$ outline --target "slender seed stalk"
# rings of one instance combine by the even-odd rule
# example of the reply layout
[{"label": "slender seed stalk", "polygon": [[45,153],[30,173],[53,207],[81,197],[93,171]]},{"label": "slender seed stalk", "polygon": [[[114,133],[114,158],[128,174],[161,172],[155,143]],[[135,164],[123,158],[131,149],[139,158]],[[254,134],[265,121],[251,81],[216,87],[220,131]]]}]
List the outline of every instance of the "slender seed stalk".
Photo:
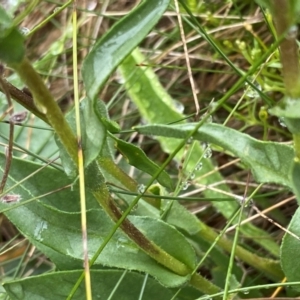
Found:
[{"label": "slender seed stalk", "polygon": [[73,29],[73,36],[72,40],[73,44],[73,72],[75,112],[76,118],[76,130],[78,149],[78,172],[79,176],[80,196],[81,218],[82,238],[83,254],[84,266],[85,278],[85,282],[86,300],[92,300],[92,289],[90,269],[89,263],[88,248],[87,220],[86,211],[86,204],[85,181],[84,162],[84,158],[82,144],[82,138],[80,116],[79,89],[78,69],[77,54],[77,36],[78,32],[77,27],[77,0],[74,0],[73,5],[72,21]]}]

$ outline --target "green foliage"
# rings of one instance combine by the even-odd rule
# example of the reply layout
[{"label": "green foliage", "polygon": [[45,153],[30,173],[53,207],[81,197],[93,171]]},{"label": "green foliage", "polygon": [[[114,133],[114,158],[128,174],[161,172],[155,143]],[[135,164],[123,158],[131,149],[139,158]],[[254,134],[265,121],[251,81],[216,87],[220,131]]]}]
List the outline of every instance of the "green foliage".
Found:
[{"label": "green foliage", "polygon": [[286,125],[291,133],[295,134],[299,134],[300,130],[300,120],[299,107],[300,109],[299,99],[293,99],[289,97],[284,97],[277,106],[273,107],[270,111],[273,115],[280,117]]},{"label": "green foliage", "polygon": [[[107,299],[111,296],[116,299],[122,299],[127,300],[137,299],[141,293],[141,288],[144,282],[146,283],[144,292],[143,293],[143,299],[171,299],[173,292],[166,289],[156,281],[149,277],[145,279],[145,275],[132,272],[127,272],[119,270],[91,270],[92,285],[93,287],[92,294],[95,299],[100,298]],[[15,281],[4,285],[11,299],[30,300],[43,300],[54,299],[59,300],[67,298],[75,282],[80,275],[80,271],[69,271],[67,272],[58,272]],[[82,284],[72,299],[77,300],[85,299],[85,286]],[[113,290],[116,285],[119,287],[114,291]],[[186,298],[177,297],[178,300]]]},{"label": "green foliage", "polygon": [[0,33],[0,38],[4,38],[5,37],[9,34],[12,29],[12,21],[8,15],[7,15],[5,11],[1,6],[0,9],[0,17],[1,19],[0,24],[0,28],[1,32]]},{"label": "green foliage", "polygon": [[[9,210],[6,214],[9,218],[31,242],[38,247],[42,244],[44,253],[53,260],[59,269],[74,269],[74,262],[78,269],[82,264],[82,257],[80,220],[78,187],[74,187],[72,192],[68,189],[51,196],[43,197],[43,201],[38,200],[26,205],[11,207],[11,203],[0,203],[0,210]],[[121,232],[117,232],[95,264],[141,271],[151,274],[165,285],[173,287],[181,285],[188,280],[188,277],[179,276],[167,270],[144,253]],[[195,255],[191,247],[180,233],[166,223],[147,217],[133,217],[129,219],[148,236],[164,249],[193,268],[195,262]],[[14,191],[23,199],[29,199],[44,194],[50,190],[54,190],[70,183],[62,172],[47,168],[18,186]],[[89,252],[93,255],[99,247],[114,225],[104,211],[98,208],[90,192],[87,196],[89,210],[87,214],[88,222]],[[10,187],[16,183],[42,166],[16,159],[11,170],[11,176],[6,186]],[[182,246],[178,248],[172,246],[175,241]],[[5,158],[2,154],[0,158],[2,165]],[[38,179],[40,185],[35,184]],[[20,216],[28,216],[21,219]]]},{"label": "green foliage", "polygon": [[[294,281],[299,282],[300,278],[300,274],[299,251],[298,251],[300,243],[299,239],[300,233],[300,220],[299,222],[300,215],[300,211],[298,207],[289,225],[288,230],[292,232],[295,236],[286,233],[283,240],[281,248],[281,264],[288,281]],[[299,286],[294,287],[300,292]]]},{"label": "green foliage", "polygon": [[[58,169],[14,157],[4,193],[1,194],[0,209],[27,239],[56,265],[56,272],[11,281],[3,284],[10,299],[65,299],[81,277],[84,253],[82,245],[82,209],[76,157],[77,146],[83,150],[86,187],[85,196],[86,206],[88,255],[91,265],[92,293],[95,298],[138,299],[171,299],[178,289],[182,290],[174,299],[195,299],[204,294],[213,294],[220,291],[225,286],[236,290],[243,284],[260,284],[265,281],[261,277],[275,278],[283,275],[277,261],[268,258],[272,255],[278,257],[278,244],[266,231],[249,224],[241,227],[242,234],[254,240],[251,245],[223,236],[226,228],[220,234],[205,224],[181,205],[176,197],[191,183],[208,187],[204,190],[205,200],[219,200],[212,205],[226,218],[228,225],[237,223],[236,217],[232,217],[241,206],[231,198],[242,199],[241,195],[233,195],[229,187],[199,141],[211,144],[216,151],[225,152],[240,159],[243,164],[250,169],[256,181],[262,183],[274,183],[292,189],[299,202],[300,194],[299,185],[300,165],[292,147],[278,142],[262,141],[224,125],[202,122],[202,124],[185,121],[186,117],[150,67],[146,65],[146,60],[137,47],[158,22],[169,4],[169,0],[148,0],[143,2],[119,21],[98,40],[83,62],[82,75],[87,96],[80,103],[82,139],[75,140],[76,117],[73,110],[64,118],[60,111],[50,111],[63,119],[52,118],[48,111],[51,107],[40,107],[58,135],[55,146],[52,140],[49,147],[53,153],[58,150],[65,173]],[[137,133],[157,137],[162,149],[171,156],[160,167],[146,156],[144,151],[136,146],[123,140],[122,131],[119,125],[109,117],[106,105],[97,98],[106,81],[117,68],[125,82],[124,88],[148,125],[133,127]],[[24,57],[23,37],[4,10],[0,7],[0,59],[14,67],[33,91],[33,95],[43,96],[43,80],[30,81],[31,76],[39,76]],[[298,239],[287,233],[282,244],[280,258],[284,273],[290,281],[299,281]],[[271,109],[272,113],[288,121],[288,127],[293,134],[298,134],[300,130],[296,123],[291,124],[291,120],[298,119],[298,99],[287,99],[283,104]],[[156,179],[160,185],[169,189],[168,193],[161,187],[144,192],[138,191],[138,183],[125,172],[131,166],[150,175],[152,182]],[[227,275],[227,267],[230,262],[228,251],[260,272],[264,276],[250,276],[245,279],[239,264],[232,265],[232,274]],[[173,179],[164,169],[172,158],[179,164],[177,188],[173,188]],[[289,226],[289,231],[300,236],[298,209]],[[82,282],[72,299],[84,299],[86,288]],[[255,254],[255,242],[267,250],[266,258]],[[116,150],[128,161],[119,165],[113,161]],[[0,153],[0,173],[4,174],[7,155]],[[198,273],[208,256],[204,270],[209,270],[210,280],[204,278]],[[297,2],[291,1],[293,13],[300,11]],[[189,5],[196,11],[196,1],[189,1]],[[212,47],[227,57],[213,42]],[[25,73],[24,66],[30,66],[31,73]],[[256,1],[264,6],[270,1]],[[267,113],[264,120],[264,126],[268,126]],[[163,199],[170,194],[174,197],[169,200]],[[60,132],[65,132],[65,139],[61,139]],[[57,106],[51,96],[48,101]],[[121,196],[124,188],[130,192]],[[259,291],[255,296],[260,297],[265,296]],[[183,141],[188,141],[185,150]],[[247,215],[241,212],[241,219]],[[39,143],[47,143],[42,138]],[[210,174],[203,179],[202,174]],[[11,202],[6,199],[18,199]]]},{"label": "green foliage", "polygon": [[[215,144],[229,151],[238,157],[250,167],[257,181],[265,183],[273,182],[292,187],[290,176],[290,171],[294,155],[293,150],[291,147],[277,143],[259,141],[237,131],[217,124],[204,124],[193,136],[194,139]],[[180,139],[186,138],[190,132],[194,130],[197,124],[185,124],[181,125],[151,125],[134,127],[139,133],[146,134],[169,137]]]},{"label": "green foliage", "polygon": [[10,64],[13,63],[17,63],[21,62],[25,54],[24,39],[22,35],[17,28],[14,27],[12,21],[3,8],[0,5],[0,60]]},{"label": "green foliage", "polygon": [[[154,162],[150,160],[142,150],[136,146],[130,143],[125,142],[120,139],[115,138],[115,143],[116,147],[122,154],[127,160],[129,164],[150,175],[154,175],[159,169],[159,165],[158,167]],[[157,180],[161,185],[166,187],[172,189],[173,186],[172,181],[168,173],[163,170],[158,176]]]},{"label": "green foliage", "polygon": [[[299,259],[299,253],[298,249],[300,244],[299,235],[300,237],[300,227],[299,225],[300,211],[298,207],[289,225],[288,230],[295,235],[291,235],[288,233],[286,233],[283,240],[281,248],[281,262],[283,270],[289,282],[290,281],[299,281],[300,277],[299,266],[300,268]],[[299,183],[300,173],[300,165],[298,161],[294,161],[291,169],[293,189],[299,204],[300,198],[300,187]],[[297,286],[297,290],[300,290],[298,287]]]},{"label": "green foliage", "polygon": [[158,21],[169,4],[169,0],[165,0],[157,1],[144,1],[134,10],[111,28],[109,32],[104,35],[95,45],[92,50],[86,58],[83,65],[82,74],[86,90],[89,98],[94,101],[99,91],[111,73],[124,59],[142,40],[149,32]]}]

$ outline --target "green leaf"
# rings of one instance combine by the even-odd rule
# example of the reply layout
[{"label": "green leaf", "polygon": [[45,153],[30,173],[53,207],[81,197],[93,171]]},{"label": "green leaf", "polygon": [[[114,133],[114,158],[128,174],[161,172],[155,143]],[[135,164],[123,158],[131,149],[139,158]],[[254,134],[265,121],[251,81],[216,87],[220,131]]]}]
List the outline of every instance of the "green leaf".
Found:
[{"label": "green leaf", "polygon": [[0,60],[4,61],[4,62],[9,64],[14,63],[20,63],[25,55],[24,38],[17,28],[12,27],[13,25],[12,21],[3,8],[0,5]]},{"label": "green leaf", "polygon": [[[11,208],[4,213],[32,243],[38,247],[42,244],[45,255],[54,260],[59,269],[77,267],[79,262],[82,264],[83,253],[82,248],[81,217],[78,211],[79,201],[79,193],[76,188],[74,192],[69,189],[62,194],[56,192],[49,201],[48,196],[25,205],[13,207],[13,203],[0,202],[0,210]],[[117,231],[97,260],[96,265],[129,269],[148,273],[165,285],[171,287],[180,286],[189,280],[189,276],[179,276],[168,270],[148,256],[121,232]],[[149,238],[170,254],[187,265],[192,269],[195,265],[196,257],[193,249],[183,236],[173,227],[162,221],[146,217],[130,216],[131,222],[137,227]],[[63,186],[70,181],[63,173],[46,167],[41,172],[17,186],[12,193],[21,197],[21,204],[28,199]],[[88,241],[89,257],[95,253],[111,230],[114,224],[103,210],[98,208],[94,209],[91,203],[92,199],[91,194],[87,193],[89,211],[87,211],[88,229]],[[30,174],[36,164],[24,162],[20,164],[19,172],[17,167],[12,165],[12,171],[7,183],[8,188],[18,182],[22,176]],[[1,154],[0,165],[4,162],[5,156]],[[69,205],[72,212],[66,212]],[[18,160],[14,160],[13,164],[21,162]],[[94,200],[95,206],[98,203]],[[77,207],[74,211],[73,206]]]},{"label": "green leaf", "polygon": [[4,38],[5,37],[11,32],[13,24],[12,20],[6,12],[2,7],[0,4],[0,39]]},{"label": "green leaf", "polygon": [[[125,86],[129,95],[139,110],[143,118],[144,118],[150,123],[157,123],[166,124],[176,122],[184,117],[180,110],[181,107],[176,108],[176,103],[161,85],[152,69],[149,67],[140,66],[140,64],[147,63],[146,59],[137,48],[123,61],[123,63],[119,66],[119,70],[125,81]],[[170,149],[174,143],[171,143]],[[178,103],[179,107],[182,104]]]},{"label": "green leaf", "polygon": [[[250,167],[256,180],[263,183],[272,182],[287,186],[292,187],[290,175],[290,170],[294,155],[292,147],[274,142],[264,142],[256,140],[248,135],[218,124],[204,124],[193,136],[194,139],[215,144],[231,152],[242,160],[246,165]],[[143,134],[149,134],[176,138],[181,139],[186,138],[189,133],[195,128],[196,123],[189,123],[191,124],[173,125],[151,125],[134,127],[137,131]]]},{"label": "green leaf", "polygon": [[[298,251],[300,244],[300,240],[286,232],[281,247],[281,264],[288,281],[300,281],[300,256]],[[296,196],[298,203],[300,203],[300,162],[294,160],[292,166],[291,170],[292,184],[293,191]],[[289,225],[288,230],[295,234],[296,236],[300,237],[300,208],[298,208],[295,213]],[[295,288],[300,292],[300,288]]]},{"label": "green leaf", "polygon": [[12,30],[6,37],[0,38],[0,60],[4,61],[4,62],[9,64],[16,63],[20,63],[22,60],[25,54],[24,40],[22,34],[16,29],[12,29]]},{"label": "green leaf", "polygon": [[[128,161],[129,164],[146,173],[150,175],[154,175],[159,169],[159,166],[155,164],[152,160],[150,160],[142,150],[136,146],[130,143],[124,141],[114,137],[115,143],[117,148]],[[163,170],[157,178],[157,181],[162,185],[170,189],[174,187],[171,179],[167,172]]]},{"label": "green leaf", "polygon": [[[287,232],[284,237],[281,247],[281,262],[282,268],[288,281],[300,281],[300,255],[299,250],[300,244],[300,240],[295,237],[291,235]],[[288,230],[295,234],[296,236],[300,237],[300,208],[298,208],[295,213],[289,225]],[[293,287],[299,291],[300,291],[300,287]]]},{"label": "green leaf", "polygon": [[[172,208],[168,210],[168,212],[165,218],[165,221],[179,229],[187,233],[192,236],[199,232],[201,229],[198,218],[194,215],[189,212],[184,206],[180,205],[177,201],[173,201],[172,206]],[[169,202],[167,201],[162,201],[162,209],[167,208],[168,208]]]},{"label": "green leaf", "polygon": [[[143,286],[144,280],[146,280],[145,288],[142,299],[145,300],[150,300],[154,299],[161,300],[171,299],[174,292],[171,291],[161,285],[151,277],[145,278],[145,275],[133,272],[127,272],[118,286],[118,282],[124,274],[124,270],[91,270],[91,282],[93,299],[108,299],[113,292],[113,298],[118,299],[127,300],[138,299]],[[4,286],[11,299],[18,300],[47,300],[51,299],[60,300],[66,300],[76,281],[80,276],[83,271],[79,271],[57,272],[28,278],[5,283]],[[81,300],[86,298],[86,294],[84,282],[79,287],[72,300]],[[116,286],[118,287],[114,292],[113,291]],[[198,297],[201,295],[198,292]]]},{"label": "green leaf", "polygon": [[300,112],[299,114],[300,106],[300,99],[295,99],[288,97],[284,97],[277,105],[269,110],[271,114],[275,115],[275,116],[287,118],[298,119],[300,118]]},{"label": "green leaf", "polygon": [[95,45],[92,50],[86,58],[83,65],[82,74],[85,88],[90,99],[95,100],[98,93],[110,74],[111,74],[125,57],[142,41],[153,27],[158,21],[166,9],[169,3],[169,0],[145,0],[136,8],[114,25]]},{"label": "green leaf", "polygon": [[[80,117],[82,136],[82,145],[84,157],[84,163],[85,169],[97,158],[99,154],[105,146],[106,140],[107,139],[106,132],[106,128],[99,119],[95,111],[94,110],[92,102],[87,98],[81,101],[80,106],[81,117]],[[63,146],[58,138],[55,138],[60,151],[60,155],[65,171],[68,176],[73,177],[77,174],[77,167]],[[74,108],[67,116],[67,120],[74,132],[76,132],[76,124],[75,113]]]},{"label": "green leaf", "polygon": [[293,160],[292,166],[291,170],[292,184],[293,191],[297,199],[298,203],[300,203],[300,162],[297,160]]},{"label": "green leaf", "polygon": [[103,125],[99,120],[97,115],[94,110],[92,103],[87,97],[80,103],[81,117],[82,141],[85,167],[87,167],[90,163],[96,159],[101,152],[107,137],[106,134],[106,129]]},{"label": "green leaf", "polygon": [[298,134],[300,131],[300,112],[299,114],[300,106],[300,99],[295,99],[288,97],[284,97],[279,103],[279,104],[269,110],[271,114],[272,114],[282,119],[282,120],[288,128],[290,132],[294,134]]},{"label": "green leaf", "polygon": [[[42,204],[59,210],[60,211],[71,213],[80,212],[79,187],[77,184],[69,185],[73,182],[67,177],[63,171],[60,171],[51,167],[41,168],[43,165],[14,157],[10,170],[9,177],[6,186],[5,191],[15,185],[17,185],[10,193],[16,194],[21,196],[21,200],[25,200],[33,197],[34,196],[39,196],[59,189],[61,189],[53,193],[42,197],[42,199],[36,200],[32,203],[39,205]],[[90,193],[87,193],[87,209],[99,208],[98,204]],[[6,159],[4,154],[0,152],[0,178],[3,173],[3,167]],[[21,185],[17,184],[26,177],[28,179]],[[4,204],[1,208],[12,207]]]},{"label": "green leaf", "polygon": [[117,133],[120,132],[121,128],[120,128],[119,124],[114,121],[110,120],[110,119],[107,108],[104,102],[100,100],[101,101],[96,101],[94,104],[94,110],[98,118],[109,132],[113,133]]}]

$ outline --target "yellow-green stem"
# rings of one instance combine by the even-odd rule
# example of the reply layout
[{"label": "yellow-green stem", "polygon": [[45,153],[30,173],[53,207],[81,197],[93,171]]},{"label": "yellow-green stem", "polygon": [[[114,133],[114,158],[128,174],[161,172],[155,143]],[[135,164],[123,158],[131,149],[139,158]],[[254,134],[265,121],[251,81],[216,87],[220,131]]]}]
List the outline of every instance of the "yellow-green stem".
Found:
[{"label": "yellow-green stem", "polygon": [[295,157],[300,161],[300,134],[293,134],[294,148],[295,153]]},{"label": "yellow-green stem", "polygon": [[[101,169],[105,170],[108,173],[115,178],[127,189],[132,192],[137,192],[137,188],[138,186],[137,182],[133,179],[113,162],[110,158],[105,157],[101,157],[97,160]],[[155,207],[157,207],[157,201],[152,198],[149,198],[144,195],[143,194],[143,199],[147,202]]]},{"label": "yellow-green stem", "polygon": [[[283,36],[285,33],[286,37],[283,40],[280,45],[280,57],[282,65],[283,79],[285,84],[286,90],[286,95],[294,99],[300,100],[300,74],[299,55],[299,51],[297,41],[297,28],[296,21],[298,16],[294,10],[293,4],[295,5],[294,1],[284,0],[274,0],[270,2],[271,4],[271,8],[276,29],[278,37]],[[300,160],[300,134],[298,133],[293,134],[295,152],[295,156]]]},{"label": "yellow-green stem", "polygon": [[93,194],[99,203],[105,210],[110,216],[114,222],[120,222],[120,227],[128,236],[132,240],[146,253],[151,257],[164,266],[171,270],[178,275],[185,276],[191,273],[191,269],[183,263],[173,257],[151,241],[141,232],[126,218],[126,214],[121,215],[121,213],[115,204],[105,184],[102,184],[97,191],[93,191]]},{"label": "yellow-green stem", "polygon": [[76,124],[76,128],[78,148],[78,172],[79,176],[80,196],[81,217],[82,237],[83,254],[85,274],[85,280],[86,300],[92,300],[92,290],[90,268],[89,264],[88,245],[87,223],[86,208],[85,180],[84,165],[84,158],[82,146],[82,135],[81,130],[80,111],[78,70],[77,51],[77,36],[78,32],[77,27],[77,2],[78,1],[74,0],[72,17],[73,23],[73,48],[72,52],[73,56],[73,65],[74,99],[75,106]]},{"label": "yellow-green stem", "polygon": [[52,126],[66,150],[74,162],[77,164],[77,143],[76,138],[68,123],[66,121],[63,114],[39,75],[35,70],[27,59],[28,58],[24,58],[22,62],[18,64],[13,64],[11,67],[16,70],[16,71],[22,80],[27,86],[31,92],[36,106],[42,114],[44,114],[50,125]]},{"label": "yellow-green stem", "polygon": [[[257,256],[256,254],[250,252],[239,246],[237,246],[235,250],[236,256],[243,260],[243,261],[256,268],[264,272],[274,279],[279,279],[284,277],[283,273],[278,262],[273,260]],[[203,239],[211,243],[215,241],[218,237],[218,234],[214,230],[202,223],[200,223],[201,227],[198,238]],[[217,245],[226,251],[231,252],[232,248],[233,242],[225,237],[222,237],[218,240]]]},{"label": "yellow-green stem", "polygon": [[[214,285],[208,280],[200,276],[196,273],[194,275],[193,273],[190,283],[191,285],[198,288],[199,290],[203,291],[207,290],[210,292],[205,292],[210,295],[220,292],[220,288],[219,288]],[[217,297],[213,299],[218,299]]]}]

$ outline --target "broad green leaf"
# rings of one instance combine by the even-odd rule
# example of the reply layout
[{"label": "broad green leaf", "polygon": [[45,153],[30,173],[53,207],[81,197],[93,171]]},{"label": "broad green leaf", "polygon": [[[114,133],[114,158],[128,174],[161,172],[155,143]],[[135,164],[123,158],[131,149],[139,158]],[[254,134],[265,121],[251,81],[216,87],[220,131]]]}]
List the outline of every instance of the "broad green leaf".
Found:
[{"label": "broad green leaf", "polygon": [[18,30],[14,28],[8,35],[2,38],[0,38],[0,60],[4,61],[4,62],[9,64],[16,63],[20,63],[22,60],[25,54],[24,40],[22,35]]},{"label": "broad green leaf", "polygon": [[[80,119],[82,136],[82,145],[84,157],[84,165],[86,169],[97,157],[102,150],[106,142],[106,129],[102,123],[99,119],[94,110],[92,103],[86,98],[80,102],[80,108],[81,115]],[[60,155],[65,171],[69,176],[74,177],[77,173],[77,167],[63,146],[58,138],[55,138],[60,151]],[[76,132],[76,124],[75,113],[74,108],[67,116],[67,120],[74,132]]]},{"label": "broad green leaf", "polygon": [[[72,214],[64,213],[40,206],[36,209],[30,207],[29,211],[21,210],[31,219],[32,217],[34,221],[20,221],[16,220],[16,215],[22,212],[18,209],[6,214],[16,225],[23,234],[28,237],[33,244],[37,241],[42,244],[61,254],[65,255],[68,260],[73,259],[78,261],[82,261],[83,254],[82,245],[82,238],[80,224],[80,213],[74,213]],[[170,287],[178,286],[183,284],[188,280],[188,276],[186,277],[179,276],[166,269],[144,253],[119,230],[114,236],[94,264],[110,267],[124,268],[149,273],[163,284]],[[192,249],[182,236],[171,227],[160,221],[148,218],[138,217],[131,217],[130,220],[147,236],[175,257],[192,266],[195,262],[195,257]],[[88,235],[89,241],[88,246],[90,258],[94,254],[112,228],[113,224],[106,214],[101,210],[92,210],[87,212],[88,226]],[[44,253],[51,259],[51,253]],[[57,268],[62,268],[59,264]],[[78,263],[74,262],[77,267]]]},{"label": "broad green leaf", "polygon": [[14,63],[20,63],[22,60],[25,54],[24,39],[22,35],[17,28],[13,27],[12,21],[3,8],[0,5],[0,60],[4,61],[4,62],[9,64]]},{"label": "broad green leaf", "polygon": [[[55,269],[58,270],[80,270],[82,267],[82,262],[81,260],[77,260],[71,257],[59,252],[58,251],[39,242],[36,239],[28,238],[29,241],[36,246],[36,248],[44,254],[47,258],[51,260],[51,262],[55,265]],[[100,269],[101,267],[96,266],[98,267],[92,267],[95,269]]]},{"label": "broad green leaf", "polygon": [[[81,220],[80,213],[76,213],[72,206],[79,207],[79,192],[69,190],[62,195],[65,197],[59,197],[61,192],[55,194],[50,201],[46,197],[31,203],[13,208],[11,203],[0,202],[0,210],[12,208],[4,214],[16,225],[22,234],[38,247],[42,244],[45,255],[56,262],[58,268],[66,268],[78,267],[78,262],[82,262],[83,253],[82,248]],[[179,286],[188,281],[189,276],[182,277],[168,270],[149,257],[119,230],[113,237],[97,260],[96,265],[136,270],[150,274],[166,286],[172,287]],[[130,220],[148,237],[173,256],[185,263],[192,269],[196,261],[194,250],[181,234],[171,226],[159,220],[146,217],[130,216]],[[68,180],[64,174],[50,168],[46,168],[31,179],[24,182],[14,189],[13,193],[21,197],[21,204],[28,199],[55,188],[62,187]],[[88,228],[88,247],[90,257],[94,254],[111,230],[114,224],[103,210],[90,208],[87,212]],[[6,185],[9,187],[18,182],[22,176],[31,172],[33,163],[24,163],[25,170],[20,170],[23,174],[16,174],[17,169],[12,172]],[[68,204],[71,212],[66,212]],[[66,261],[61,262],[64,255]],[[5,156],[1,157],[3,162]],[[56,209],[61,207],[63,210]],[[50,181],[54,180],[55,184]]]},{"label": "broad green leaf", "polygon": [[300,203],[300,162],[296,160],[293,160],[291,170],[292,185],[293,191],[296,196],[298,203]]},{"label": "broad green leaf", "polygon": [[[151,277],[145,278],[145,275],[133,272],[128,272],[124,274],[124,270],[91,270],[91,282],[93,299],[108,299],[111,294],[113,294],[113,299],[131,300],[138,299],[142,289],[144,280],[146,280],[145,288],[142,299],[145,300],[154,300],[152,299],[162,300],[171,299],[174,292],[164,287]],[[76,281],[80,276],[83,271],[79,271],[57,272],[28,278],[5,283],[4,286],[11,299],[16,300],[47,300],[51,299],[60,300],[66,300]],[[79,287],[72,300],[81,300],[86,298],[86,294],[84,282]],[[112,290],[117,286],[116,292]],[[119,285],[118,282],[124,276]],[[178,297],[175,299],[184,299]]]},{"label": "broad green leaf", "polygon": [[[140,65],[147,63],[146,59],[137,48],[124,61],[119,67],[120,72],[125,81],[125,87],[128,94],[139,110],[144,120],[151,124],[165,124],[177,122],[187,117],[182,113],[181,106],[178,110],[178,103],[175,102],[161,85],[156,75],[150,67],[144,67]],[[203,150],[199,143],[194,143],[187,162],[186,172],[194,172],[195,176],[195,182],[199,182],[197,178],[206,173],[212,173],[211,175],[201,179],[200,184],[205,185],[213,184],[224,180],[220,173],[215,171],[215,165],[208,159],[201,159],[202,166],[202,170],[195,170],[203,153]],[[233,201],[214,201],[213,204],[226,218],[230,218],[239,206]],[[172,138],[158,137],[161,146],[166,153],[172,153],[177,146],[181,142]],[[253,238],[255,241],[278,257],[279,251],[279,246],[270,238],[268,239]],[[241,227],[243,234],[253,237],[267,236],[269,234],[248,223]],[[209,189],[205,189],[203,194],[208,198],[228,198],[223,194]],[[183,154],[183,149],[174,159],[180,164]],[[232,191],[224,184],[218,187],[227,193]]]},{"label": "broad green leaf", "polygon": [[[10,175],[5,190],[13,186],[25,178],[29,177],[21,186],[17,186],[8,194],[19,195],[21,198],[21,202],[59,189],[60,190],[34,201],[31,205],[34,207],[38,207],[42,205],[46,206],[50,209],[55,208],[59,210],[72,213],[81,211],[80,207],[79,188],[77,184],[72,184],[63,171],[59,171],[51,167],[41,169],[42,165],[20,159],[14,158],[10,170]],[[34,238],[29,238],[41,251],[53,259],[53,262],[64,269],[69,269],[75,266],[79,268],[83,265],[81,261],[76,262],[72,257],[67,257],[48,247],[41,244]],[[95,208],[99,208],[98,204],[90,193],[86,193],[86,203],[88,209]],[[22,221],[27,219],[29,216],[26,209],[24,210],[20,208],[22,212],[19,216],[19,220],[21,224],[20,228],[27,225]],[[14,204],[13,203],[5,205],[4,203],[0,203],[0,211],[8,209],[13,209]],[[1,152],[0,159],[0,178],[3,174],[3,170],[1,166],[4,166],[5,157]],[[41,170],[33,176],[30,175],[34,173],[40,169]],[[65,189],[63,188],[71,184],[73,185]],[[35,220],[33,219],[31,221],[34,225]],[[19,205],[21,203],[15,203],[15,205]]]},{"label": "broad green leaf", "polygon": [[[175,226],[179,229],[187,233],[192,236],[198,233],[201,229],[198,218],[194,215],[189,212],[186,208],[178,203],[178,201],[174,201],[170,210],[169,209],[166,218],[165,216],[165,221],[166,221],[170,224]],[[169,203],[168,201],[163,201],[162,204],[162,209],[167,208],[167,207]]]},{"label": "broad green leaf", "polygon": [[279,104],[274,107],[270,109],[270,113],[280,118],[285,124],[288,128],[290,132],[294,134],[298,134],[300,131],[300,115],[299,111],[300,107],[300,99],[295,99],[288,97],[284,97],[279,103]]},{"label": "broad green leaf", "polygon": [[270,9],[271,7],[270,0],[255,0],[255,2],[256,2],[263,7]]},{"label": "broad green leaf", "polygon": [[83,146],[84,158],[85,167],[89,165],[93,161],[96,159],[101,152],[107,137],[106,134],[106,129],[103,125],[99,120],[95,112],[91,102],[86,98],[80,103],[81,117],[82,139]]},{"label": "broad green leaf", "polygon": [[[194,139],[215,144],[231,152],[242,160],[246,165],[250,167],[256,180],[264,183],[271,182],[280,184],[291,187],[290,170],[294,155],[293,147],[273,142],[264,142],[256,140],[248,135],[218,124],[204,124],[193,136]],[[186,138],[189,133],[195,128],[196,123],[189,123],[191,124],[173,125],[152,125],[135,127],[137,131],[143,134],[149,134],[176,138],[181,139]]]},{"label": "broad green leaf", "polygon": [[[125,87],[132,100],[138,108],[142,116],[150,123],[157,123],[166,124],[174,122],[177,122],[183,118],[183,114],[180,112],[181,106],[179,102],[179,107],[176,107],[176,103],[164,89],[161,85],[152,69],[149,67],[140,66],[147,61],[138,49],[135,49],[123,62],[119,67],[119,70],[122,76],[125,80]],[[173,147],[174,142],[168,147],[169,148]],[[163,146],[167,147],[164,142]]]},{"label": "broad green leaf", "polygon": [[136,8],[114,25],[95,45],[92,50],[86,58],[83,65],[82,74],[85,88],[90,99],[94,101],[98,93],[110,74],[114,71],[124,58],[140,43],[159,20],[169,4],[169,0],[145,0]]},{"label": "broad green leaf", "polygon": [[[288,281],[300,281],[300,252],[299,254],[300,241],[298,237],[298,239],[294,236],[291,235],[287,232],[284,237],[281,247],[281,262],[282,268]],[[288,230],[297,236],[300,237],[300,208],[298,208],[295,213],[289,225]],[[300,292],[300,287],[294,287]]]},{"label": "broad green leaf", "polygon": [[0,39],[1,39],[9,35],[9,34],[12,30],[13,23],[12,20],[7,13],[4,8],[0,5]]},{"label": "broad green leaf", "polygon": [[295,99],[288,97],[284,97],[277,105],[269,110],[271,114],[272,114],[279,117],[288,118],[299,119],[300,117],[299,108],[300,110],[300,99]]},{"label": "broad green leaf", "polygon": [[[159,169],[159,166],[155,164],[152,160],[150,160],[142,150],[136,146],[130,143],[128,143],[120,139],[115,138],[115,143],[116,147],[128,161],[129,164],[146,173],[150,175],[154,175]],[[168,173],[163,170],[157,178],[157,180],[161,185],[166,187],[172,189],[173,185],[172,181]]]},{"label": "broad green leaf", "polygon": [[[300,281],[300,257],[299,253],[300,241],[300,208],[298,208],[295,213],[288,227],[289,231],[296,235],[295,237],[288,232],[286,232],[281,246],[281,262],[282,268],[288,281]],[[300,202],[300,165],[299,161],[293,161],[291,172],[293,192],[295,193],[298,203]],[[300,291],[299,286],[294,288]]]},{"label": "broad green leaf", "polygon": [[[42,204],[68,213],[80,212],[79,187],[77,184],[72,184],[73,182],[67,177],[63,171],[60,171],[51,167],[42,168],[44,165],[39,164],[14,157],[10,170],[9,179],[6,185],[4,192],[22,180],[27,178],[21,185],[17,185],[9,194],[16,194],[21,196],[22,200],[26,200],[31,198],[34,196],[39,196],[54,191],[54,193],[45,196],[38,200],[33,201],[38,205]],[[99,208],[99,206],[91,194],[87,193],[87,209]],[[3,167],[6,159],[3,153],[0,153],[0,178],[3,173]],[[9,207],[5,205],[0,209]],[[32,177],[32,173],[36,173]]]}]

